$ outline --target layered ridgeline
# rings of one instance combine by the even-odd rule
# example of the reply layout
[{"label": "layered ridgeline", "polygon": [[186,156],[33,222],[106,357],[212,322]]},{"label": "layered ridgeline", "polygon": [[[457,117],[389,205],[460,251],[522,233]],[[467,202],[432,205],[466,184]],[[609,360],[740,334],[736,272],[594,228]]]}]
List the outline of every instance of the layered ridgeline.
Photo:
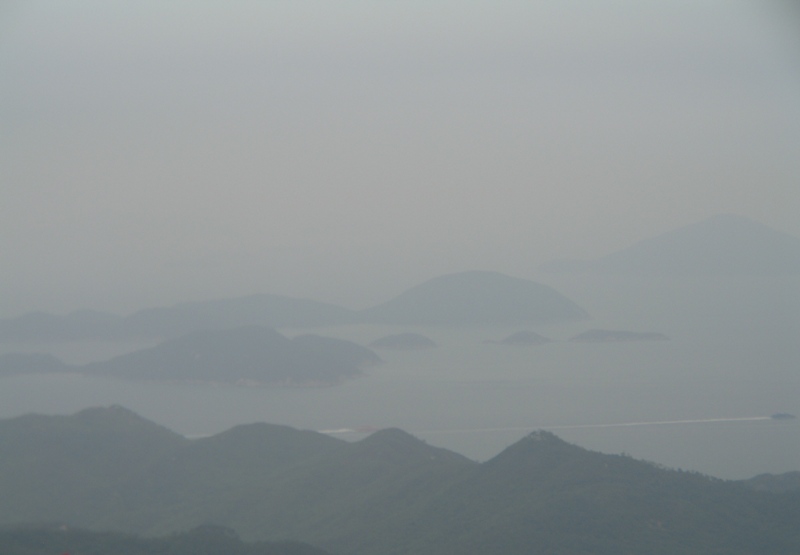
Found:
[{"label": "layered ridgeline", "polygon": [[557,272],[587,272],[621,274],[666,275],[777,275],[800,274],[800,239],[738,215],[720,214],[706,220],[641,241],[631,246],[594,260],[555,260],[543,266],[543,270]]},{"label": "layered ridgeline", "polygon": [[702,553],[748,554],[759,553],[796,555],[800,550],[800,493],[762,493],[740,484],[663,468],[625,456],[607,455],[584,450],[543,431],[532,433],[487,462],[481,464],[428,444],[398,429],[382,430],[353,444],[318,433],[265,424],[239,426],[215,436],[191,441],[118,407],[87,410],[72,416],[25,416],[0,422],[0,525],[46,521],[102,529],[160,535],[208,524],[232,528],[246,540],[296,539],[335,553],[444,555],[489,553],[520,554],[599,554],[640,553],[676,555]]},{"label": "layered ridgeline", "polygon": [[587,318],[587,312],[551,287],[528,280],[510,277],[497,272],[473,271],[445,275],[430,280],[414,287],[386,302],[361,312],[361,319],[366,322],[385,324],[408,325],[479,325],[537,323],[552,323]]},{"label": "layered ridgeline", "polygon": [[380,359],[373,351],[349,341],[313,335],[303,335],[289,339],[273,329],[259,326],[247,326],[242,328],[200,331],[179,338],[167,340],[153,347],[118,356],[109,360],[82,365],[67,365],[52,356],[37,354],[13,354],[0,355],[0,377],[17,374],[67,371],[91,375],[139,380],[234,383],[240,385],[289,385],[293,386],[330,385],[361,374],[363,368],[379,363]]},{"label": "layered ridgeline", "polygon": [[279,328],[329,326],[353,323],[356,319],[355,313],[348,309],[327,303],[278,295],[264,294],[230,299],[183,303],[168,307],[147,308],[125,317],[101,312],[84,310],[73,312],[62,316],[36,312],[9,319],[0,319],[0,341],[11,342],[145,339],[178,337],[195,331],[233,328],[251,325]]},{"label": "layered ridgeline", "polygon": [[78,311],[62,316],[38,312],[7,319],[0,319],[0,342],[35,342],[172,338],[203,330],[226,329],[254,325],[277,328],[303,328],[364,323],[415,324],[488,324],[547,323],[584,318],[587,314],[574,303],[550,287],[526,280],[514,278],[495,272],[465,272],[438,277],[412,288],[386,303],[360,312],[326,303],[277,295],[256,295],[239,298],[179,304],[175,306],[145,309],[125,317],[94,311]]}]

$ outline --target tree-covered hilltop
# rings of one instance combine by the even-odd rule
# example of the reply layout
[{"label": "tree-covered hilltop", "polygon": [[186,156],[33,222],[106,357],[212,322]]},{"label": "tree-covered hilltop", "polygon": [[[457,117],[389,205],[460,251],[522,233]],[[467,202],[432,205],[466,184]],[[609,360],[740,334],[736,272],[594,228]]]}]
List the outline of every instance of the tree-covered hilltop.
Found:
[{"label": "tree-covered hilltop", "polygon": [[743,484],[755,490],[760,491],[779,493],[788,492],[800,493],[800,471],[792,471],[780,474],[773,474],[769,473],[756,476],[747,480],[742,481]]},{"label": "tree-covered hilltop", "polygon": [[399,429],[381,430],[353,444],[315,432],[265,424],[242,425],[211,437],[189,441],[120,407],[86,410],[71,416],[28,416],[0,421],[0,524],[8,526],[32,522],[51,522],[94,529],[133,532],[155,537],[177,533],[210,523],[232,529],[246,541],[294,539],[332,552],[359,555],[476,555],[480,553],[571,555],[622,554],[693,555],[702,553],[796,555],[800,550],[800,493],[761,493],[743,484],[665,468],[623,455],[600,454],[572,445],[547,432],[533,432],[483,464],[430,445]]}]

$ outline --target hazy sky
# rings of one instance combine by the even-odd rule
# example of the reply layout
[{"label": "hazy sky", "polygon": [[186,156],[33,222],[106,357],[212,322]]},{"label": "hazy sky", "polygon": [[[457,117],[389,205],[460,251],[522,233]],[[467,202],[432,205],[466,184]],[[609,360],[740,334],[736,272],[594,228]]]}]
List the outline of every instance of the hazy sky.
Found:
[{"label": "hazy sky", "polygon": [[719,212],[737,212],[800,237],[800,26],[789,4],[762,0],[496,1],[141,1],[20,0],[0,6],[0,226],[0,317],[36,309],[59,312],[85,307],[124,312],[174,301],[270,292],[327,300],[356,308],[380,301],[419,281],[450,271],[484,268],[532,278],[539,263],[554,257],[595,257]]}]

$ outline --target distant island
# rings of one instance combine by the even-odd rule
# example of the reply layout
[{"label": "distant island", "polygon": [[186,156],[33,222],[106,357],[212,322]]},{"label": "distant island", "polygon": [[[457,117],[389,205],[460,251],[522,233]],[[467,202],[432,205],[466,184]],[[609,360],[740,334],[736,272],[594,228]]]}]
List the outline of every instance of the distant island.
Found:
[{"label": "distant island", "polygon": [[516,332],[498,341],[490,340],[485,341],[485,343],[489,343],[513,346],[521,346],[540,345],[551,342],[550,339],[534,332],[525,330],[523,331]]},{"label": "distant island", "polygon": [[401,325],[445,325],[450,326],[537,323],[551,323],[584,319],[588,317],[586,311],[551,287],[531,281],[512,277],[497,272],[474,271],[450,274],[438,277],[411,288],[385,303],[360,312],[362,322]]},{"label": "distant island", "polygon": [[495,272],[472,271],[439,276],[409,289],[391,300],[368,309],[356,311],[328,303],[271,294],[261,294],[235,298],[182,303],[171,306],[149,308],[124,316],[82,309],[61,316],[35,311],[12,318],[0,319],[0,343],[152,340],[177,338],[193,332],[257,326],[285,329],[359,324],[428,325],[449,326],[542,323],[551,323],[584,319],[588,317],[586,311],[549,286]]},{"label": "distant island", "polygon": [[409,332],[405,333],[390,335],[372,341],[369,346],[374,348],[385,349],[408,350],[421,350],[435,348],[439,346],[429,338],[423,335]]},{"label": "distant island", "polygon": [[360,375],[364,367],[378,363],[382,360],[371,350],[348,341],[312,335],[303,335],[290,339],[269,328],[254,325],[236,329],[201,331],[160,343],[154,347],[140,350],[104,361],[78,366],[67,365],[50,355],[32,354],[10,354],[0,357],[0,376],[28,373],[78,372],[87,375],[142,380],[179,382],[224,383],[246,386],[272,385],[295,386],[335,385],[345,379]]},{"label": "distant island", "polygon": [[540,269],[550,272],[575,272],[637,275],[713,275],[717,276],[756,275],[772,276],[800,274],[800,239],[739,215],[731,214],[718,214],[700,222],[676,229],[660,235],[640,241],[628,247],[594,260],[555,260],[543,265]]},{"label": "distant island", "polygon": [[661,333],[647,332],[639,332],[619,330],[591,329],[574,336],[568,340],[572,342],[583,342],[587,343],[598,342],[626,342],[649,341],[662,341],[669,340],[669,337]]}]

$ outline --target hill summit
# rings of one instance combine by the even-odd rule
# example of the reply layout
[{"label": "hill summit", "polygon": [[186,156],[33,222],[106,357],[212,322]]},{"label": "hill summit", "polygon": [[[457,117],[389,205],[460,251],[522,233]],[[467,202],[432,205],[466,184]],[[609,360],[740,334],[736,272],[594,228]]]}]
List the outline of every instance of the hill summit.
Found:
[{"label": "hill summit", "polygon": [[299,539],[335,553],[371,554],[464,555],[499,553],[510,555],[583,555],[645,553],[657,555],[686,555],[702,553],[794,555],[800,552],[798,493],[763,493],[743,484],[670,469],[622,455],[599,454],[568,443],[545,430],[531,433],[485,463],[477,463],[445,449],[434,447],[399,429],[387,428],[353,444],[314,432],[263,424],[241,426],[207,438],[188,440],[119,407],[88,410],[72,416],[27,416],[0,421],[0,526],[47,522],[160,535],[212,524],[236,531],[245,539]]},{"label": "hill summit", "polygon": [[434,278],[409,289],[387,302],[363,311],[360,316],[367,322],[387,324],[414,325],[481,325],[531,323],[547,323],[587,318],[587,312],[551,287],[528,280],[511,277],[497,272],[483,271],[471,271],[450,274]]}]

